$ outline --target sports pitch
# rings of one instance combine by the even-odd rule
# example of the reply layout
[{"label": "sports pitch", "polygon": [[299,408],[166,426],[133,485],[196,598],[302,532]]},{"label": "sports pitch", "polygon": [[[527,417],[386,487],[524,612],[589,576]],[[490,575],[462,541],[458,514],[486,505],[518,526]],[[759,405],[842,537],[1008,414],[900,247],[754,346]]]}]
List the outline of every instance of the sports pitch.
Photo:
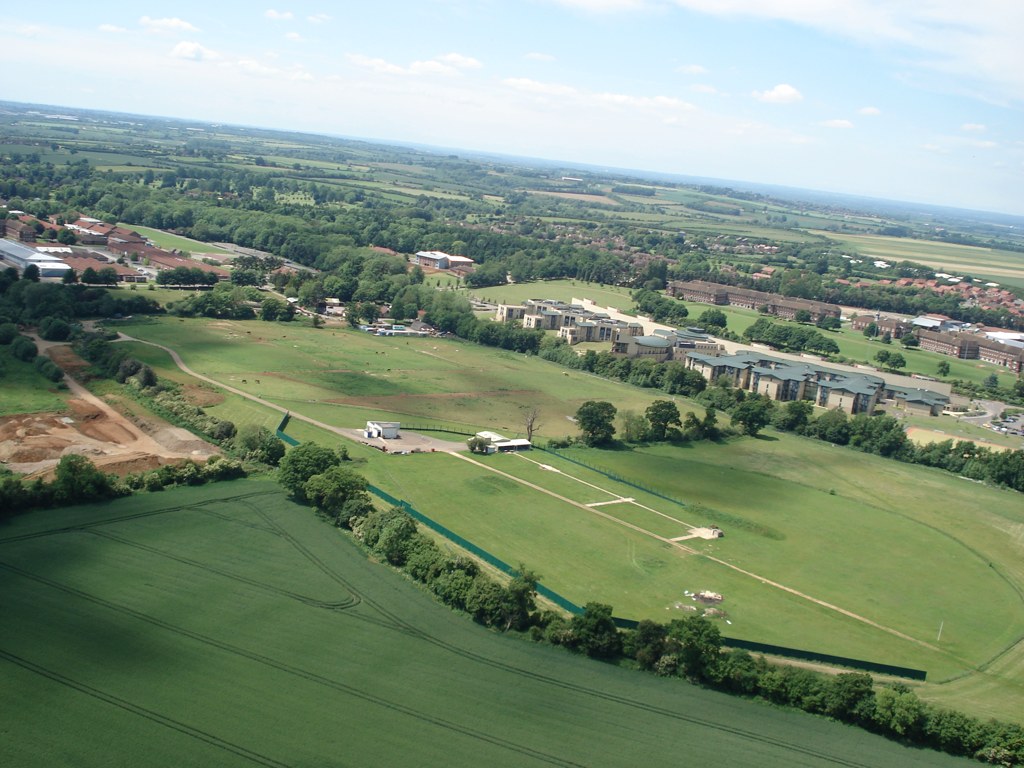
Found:
[{"label": "sports pitch", "polygon": [[856,729],[576,657],[558,649],[494,634],[449,611],[395,572],[369,561],[343,536],[264,481],[238,481],[21,516],[0,528],[0,578],[4,621],[0,623],[0,674],[4,681],[5,707],[0,762],[25,768],[59,765],[150,766],[262,766],[543,765],[564,766],[679,765],[680,754],[700,765],[914,766],[963,764],[943,755],[905,748]]}]

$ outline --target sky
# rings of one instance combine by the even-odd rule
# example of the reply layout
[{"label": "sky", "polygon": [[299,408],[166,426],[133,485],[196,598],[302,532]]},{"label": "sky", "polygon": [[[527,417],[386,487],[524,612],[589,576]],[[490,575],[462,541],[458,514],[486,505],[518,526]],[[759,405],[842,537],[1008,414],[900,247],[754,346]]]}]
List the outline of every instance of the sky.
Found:
[{"label": "sky", "polygon": [[624,168],[756,182],[1024,215],[1024,3],[1019,0],[448,0],[355,0],[311,2],[212,0],[165,3],[92,1],[87,6],[60,0],[39,6],[24,2],[6,9],[0,99],[229,123]]}]

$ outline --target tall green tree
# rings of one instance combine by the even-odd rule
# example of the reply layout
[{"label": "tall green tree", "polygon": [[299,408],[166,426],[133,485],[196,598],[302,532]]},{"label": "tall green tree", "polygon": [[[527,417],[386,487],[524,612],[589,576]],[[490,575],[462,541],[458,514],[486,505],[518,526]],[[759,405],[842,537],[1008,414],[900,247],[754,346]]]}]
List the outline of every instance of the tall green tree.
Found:
[{"label": "tall green tree", "polygon": [[331,449],[313,442],[306,442],[292,449],[280,460],[278,482],[299,500],[306,501],[305,485],[313,476],[322,474],[342,461],[337,453]]},{"label": "tall green tree", "polygon": [[612,441],[615,433],[614,419],[617,413],[615,406],[606,401],[587,401],[580,406],[575,415],[577,424],[583,433],[584,442],[590,446],[597,446],[606,445]]},{"label": "tall green tree", "polygon": [[681,417],[678,408],[674,402],[663,400],[656,400],[645,410],[645,415],[649,424],[649,439],[656,441],[666,440],[670,429],[676,430],[682,427]]},{"label": "tall green tree", "polygon": [[746,435],[755,436],[766,426],[771,422],[773,403],[766,397],[748,396],[734,409],[731,420],[732,426],[739,426]]}]

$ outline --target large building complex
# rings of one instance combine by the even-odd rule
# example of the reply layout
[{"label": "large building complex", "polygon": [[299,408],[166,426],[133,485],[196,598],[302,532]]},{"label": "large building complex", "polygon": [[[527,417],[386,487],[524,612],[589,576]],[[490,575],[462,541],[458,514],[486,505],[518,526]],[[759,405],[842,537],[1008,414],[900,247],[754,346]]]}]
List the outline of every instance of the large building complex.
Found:
[{"label": "large building complex", "polygon": [[35,265],[39,270],[39,276],[45,278],[62,278],[71,268],[59,258],[51,254],[44,253],[15,241],[0,239],[0,256],[6,262],[10,264],[22,272],[30,265]]},{"label": "large building complex", "polygon": [[884,400],[889,399],[898,407],[937,416],[950,400],[946,395],[928,390],[895,386],[876,376],[839,370],[819,365],[776,358],[754,351],[722,356],[708,355],[694,352],[686,353],[685,365],[699,372],[710,382],[718,382],[723,377],[734,387],[766,396],[775,401],[808,400],[821,407],[840,410],[849,414],[870,413]]},{"label": "large building complex", "polygon": [[643,333],[643,325],[638,322],[628,322],[612,319],[608,314],[586,310],[583,306],[554,300],[530,299],[519,305],[499,305],[495,319],[501,322],[521,321],[524,328],[555,331],[571,345],[583,342],[593,342],[614,341],[620,337],[639,336]]},{"label": "large building complex", "polygon": [[675,281],[668,284],[668,294],[687,301],[723,306],[735,306],[762,311],[766,314],[789,320],[796,319],[797,313],[804,311],[808,312],[812,321],[816,322],[826,317],[839,318],[841,313],[838,305],[803,299],[784,297],[780,295],[703,281]]}]

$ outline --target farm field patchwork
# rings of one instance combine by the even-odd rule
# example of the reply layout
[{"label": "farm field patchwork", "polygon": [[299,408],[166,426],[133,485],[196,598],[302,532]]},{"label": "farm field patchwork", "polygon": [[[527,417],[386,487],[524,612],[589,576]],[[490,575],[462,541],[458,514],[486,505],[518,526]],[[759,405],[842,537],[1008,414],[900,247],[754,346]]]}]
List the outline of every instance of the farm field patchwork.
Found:
[{"label": "farm field patchwork", "polygon": [[[0,665],[8,698],[19,703],[6,712],[0,762],[29,768],[63,763],[143,766],[175,764],[214,766],[393,765],[622,765],[642,754],[645,765],[678,766],[680,752],[703,765],[791,765],[926,766],[966,764],[940,754],[909,749],[856,729],[572,656],[564,651],[494,634],[443,608],[401,576],[368,561],[351,542],[265,481],[238,481],[18,517],[0,529],[0,578],[3,584],[4,622],[0,623]],[[60,711],[60,728],[53,728],[54,711]]]}]

